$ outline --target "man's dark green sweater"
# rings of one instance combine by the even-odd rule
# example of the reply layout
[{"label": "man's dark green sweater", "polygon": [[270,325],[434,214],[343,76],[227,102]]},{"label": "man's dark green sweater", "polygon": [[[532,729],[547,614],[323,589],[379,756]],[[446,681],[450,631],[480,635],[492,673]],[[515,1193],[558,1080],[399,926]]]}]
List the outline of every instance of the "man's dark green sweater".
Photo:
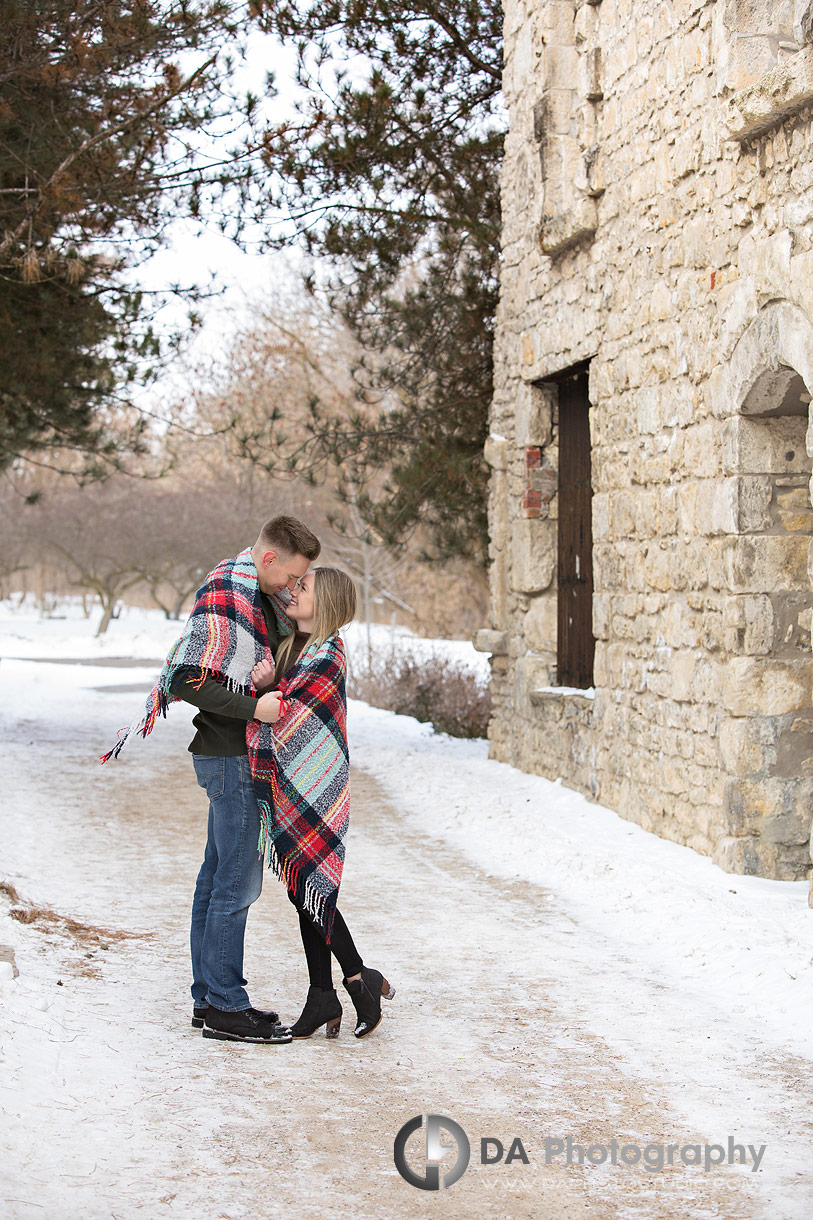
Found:
[{"label": "man's dark green sweater", "polygon": [[[247,754],[246,737],[246,722],[254,717],[256,698],[231,691],[210,676],[196,689],[195,684],[200,678],[200,668],[182,666],[170,684],[171,693],[201,709],[192,722],[197,732],[188,748],[194,755],[234,757]],[[270,598],[263,593],[261,599],[271,649],[275,656],[281,639],[275,613]]]}]

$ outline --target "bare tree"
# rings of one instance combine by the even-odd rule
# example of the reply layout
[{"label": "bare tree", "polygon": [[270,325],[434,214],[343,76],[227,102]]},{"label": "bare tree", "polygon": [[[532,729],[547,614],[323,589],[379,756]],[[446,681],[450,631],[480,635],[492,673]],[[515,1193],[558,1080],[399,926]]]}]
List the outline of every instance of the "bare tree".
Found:
[{"label": "bare tree", "polygon": [[23,498],[15,489],[8,479],[4,478],[0,486],[0,596],[6,597],[12,589],[12,578],[21,577],[31,566],[34,560],[35,550],[30,516]]},{"label": "bare tree", "polygon": [[102,607],[102,615],[97,635],[102,635],[107,629],[123,593],[138,583],[141,578],[137,561],[141,484],[126,476],[120,476],[103,483],[82,487],[75,484],[64,485],[35,505],[33,525],[36,530],[40,558],[57,565],[71,585],[84,595],[90,593],[97,597]]}]

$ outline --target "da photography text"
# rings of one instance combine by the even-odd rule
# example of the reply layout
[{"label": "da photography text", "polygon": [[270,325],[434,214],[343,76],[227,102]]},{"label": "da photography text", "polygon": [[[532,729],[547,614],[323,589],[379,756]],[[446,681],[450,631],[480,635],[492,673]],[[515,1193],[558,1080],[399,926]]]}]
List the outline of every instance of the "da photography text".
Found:
[{"label": "da photography text", "polygon": [[[671,1143],[622,1143],[615,1136],[605,1143],[578,1142],[570,1135],[561,1137],[546,1137],[542,1142],[542,1163],[575,1166],[611,1164],[628,1167],[639,1166],[652,1173],[674,1166],[701,1166],[706,1173],[721,1165],[750,1164],[752,1172],[759,1170],[767,1145],[738,1144],[733,1136],[728,1136],[725,1144]],[[450,1187],[463,1176],[471,1160],[472,1144],[463,1128],[455,1121],[443,1115],[428,1114],[415,1116],[401,1127],[394,1140],[394,1160],[399,1173],[410,1185],[423,1190],[437,1190]],[[479,1138],[479,1160],[481,1165],[531,1165],[531,1160],[520,1137],[504,1140],[492,1136]],[[413,1134],[423,1128],[424,1142],[414,1141],[407,1156],[407,1142]]]}]

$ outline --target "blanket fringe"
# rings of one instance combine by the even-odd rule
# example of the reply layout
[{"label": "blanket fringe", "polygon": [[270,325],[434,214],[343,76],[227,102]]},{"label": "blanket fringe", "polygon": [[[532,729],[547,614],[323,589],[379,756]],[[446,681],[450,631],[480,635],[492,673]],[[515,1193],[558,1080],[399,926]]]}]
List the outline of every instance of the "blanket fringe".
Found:
[{"label": "blanket fringe", "polygon": [[266,864],[283,883],[288,891],[295,899],[298,906],[303,908],[322,929],[325,934],[326,944],[330,944],[335,908],[309,879],[302,877],[301,869],[296,867],[289,861],[280,859],[270,831],[274,816],[269,805],[266,801],[258,801],[261,815],[258,849]]},{"label": "blanket fringe", "polygon": [[166,717],[169,704],[171,700],[161,688],[156,687],[148,698],[145,714],[134,723],[118,730],[117,741],[113,748],[99,757],[102,765],[112,758],[117,758],[132,733],[145,738],[151,733],[159,717]]}]

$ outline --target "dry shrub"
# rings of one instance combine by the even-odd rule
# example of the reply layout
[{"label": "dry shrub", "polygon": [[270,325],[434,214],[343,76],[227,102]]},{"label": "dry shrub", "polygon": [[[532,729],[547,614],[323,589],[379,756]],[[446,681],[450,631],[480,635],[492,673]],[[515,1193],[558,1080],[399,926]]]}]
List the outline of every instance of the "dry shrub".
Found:
[{"label": "dry shrub", "polygon": [[457,737],[478,738],[486,736],[491,710],[488,686],[472,672],[449,658],[436,655],[422,657],[394,650],[376,653],[370,662],[354,666],[349,675],[348,694],[374,706],[411,716],[420,721],[431,723],[435,731]]}]

